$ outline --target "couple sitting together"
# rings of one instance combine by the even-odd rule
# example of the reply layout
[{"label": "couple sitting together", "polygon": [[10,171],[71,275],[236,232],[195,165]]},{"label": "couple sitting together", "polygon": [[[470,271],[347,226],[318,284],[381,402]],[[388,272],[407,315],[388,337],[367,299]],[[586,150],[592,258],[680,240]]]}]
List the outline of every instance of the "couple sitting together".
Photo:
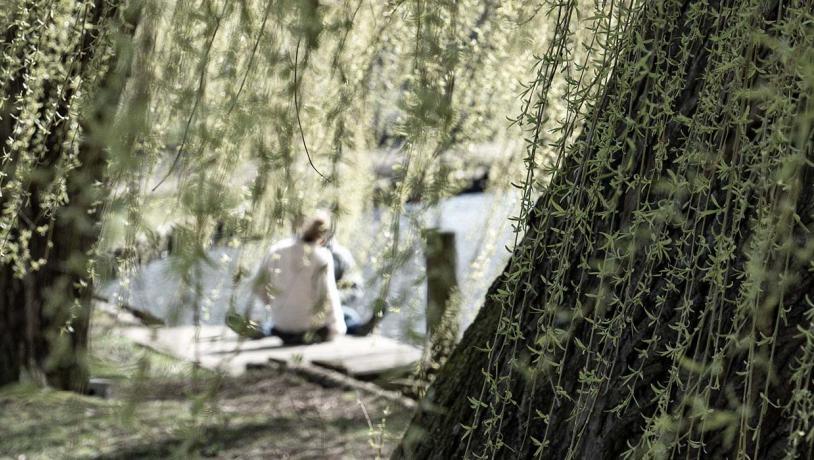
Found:
[{"label": "couple sitting together", "polygon": [[272,336],[280,337],[285,344],[304,344],[330,340],[338,335],[366,335],[373,326],[373,318],[364,324],[356,311],[342,306],[337,283],[353,266],[352,258],[346,250],[329,241],[330,218],[325,213],[317,213],[306,221],[297,236],[274,244],[262,262],[254,281],[253,292],[270,308],[271,320],[260,325],[232,311],[227,314],[227,325],[241,336],[254,339]]}]

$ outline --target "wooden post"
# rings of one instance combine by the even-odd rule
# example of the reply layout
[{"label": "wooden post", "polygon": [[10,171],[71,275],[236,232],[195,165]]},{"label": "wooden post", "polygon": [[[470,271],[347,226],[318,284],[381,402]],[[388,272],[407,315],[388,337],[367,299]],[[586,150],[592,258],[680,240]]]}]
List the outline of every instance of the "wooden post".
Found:
[{"label": "wooden post", "polygon": [[456,299],[458,288],[456,273],[456,259],[455,236],[454,232],[443,232],[436,229],[427,229],[424,233],[426,246],[425,251],[427,286],[427,297],[426,326],[430,358],[433,363],[439,363],[449,352],[457,339],[458,331],[458,303]]}]

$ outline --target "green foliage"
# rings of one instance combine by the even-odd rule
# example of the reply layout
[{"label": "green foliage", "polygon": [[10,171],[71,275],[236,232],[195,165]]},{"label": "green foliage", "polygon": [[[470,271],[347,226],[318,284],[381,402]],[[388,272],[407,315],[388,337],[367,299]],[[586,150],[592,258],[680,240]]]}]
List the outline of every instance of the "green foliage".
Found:
[{"label": "green foliage", "polygon": [[[557,455],[580,457],[588,424],[608,412],[635,424],[625,455],[635,458],[661,458],[690,453],[758,458],[766,450],[792,458],[811,452],[810,373],[810,290],[814,242],[812,238],[812,89],[814,85],[812,11],[810,2],[748,2],[734,5],[692,1],[597,3],[593,9],[572,1],[547,3],[554,26],[548,52],[539,60],[537,75],[524,96],[525,108],[516,122],[527,132],[527,173],[513,259],[491,301],[500,314],[496,335],[486,349],[485,377],[480,394],[473,398],[474,419],[463,424],[468,434],[478,429],[483,438],[469,434],[465,455],[480,458],[532,449],[537,457],[548,457],[555,442]],[[565,74],[561,97],[566,108],[553,131],[544,129],[557,74]],[[556,173],[535,204],[540,149],[551,145],[558,155],[542,170]],[[514,410],[540,401],[538,423],[511,417]],[[526,346],[535,358],[529,373],[512,364]],[[503,444],[509,418],[526,429],[508,444]],[[761,445],[763,438],[787,435],[785,448]],[[617,406],[601,409],[616,393],[620,381],[624,389]],[[790,395],[777,380],[791,375]],[[523,395],[511,394],[517,380],[522,380]],[[547,425],[556,412],[558,424]]]},{"label": "green foliage", "polygon": [[[416,243],[398,232],[405,202],[419,197],[428,206],[457,189],[462,181],[454,173],[470,162],[469,146],[508,138],[504,116],[512,112],[517,88],[514,76],[533,61],[534,31],[539,22],[521,16],[521,2],[444,1],[379,2],[361,1],[332,2],[269,0],[126,1],[116,16],[92,25],[85,23],[105,2],[14,2],[0,16],[0,26],[9,40],[2,42],[0,132],[3,142],[0,188],[0,267],[36,284],[43,266],[55,269],[70,256],[41,257],[40,243],[54,245],[54,217],[59,213],[88,229],[103,224],[95,253],[116,253],[93,263],[75,257],[83,286],[92,286],[112,268],[125,280],[138,265],[145,247],[169,238],[173,226],[181,244],[174,265],[183,284],[178,303],[195,308],[206,301],[197,271],[202,264],[212,264],[205,253],[218,226],[228,229],[226,241],[234,247],[256,239],[271,240],[289,232],[304,214],[319,206],[331,209],[338,221],[339,238],[346,241],[369,231],[367,218],[375,207],[385,207],[383,217],[388,223],[360,248],[360,259],[374,259],[383,281],[378,306],[388,297],[390,275]],[[88,174],[91,164],[79,157],[83,140],[103,150],[104,173]],[[70,196],[70,183],[99,195],[87,206]],[[76,65],[88,53],[86,37],[96,37],[92,62],[79,74]],[[523,167],[504,160],[495,176],[510,178]],[[56,310],[75,303],[71,292],[53,296]],[[249,254],[234,274],[236,284],[255,262]],[[392,172],[383,180],[369,172],[392,164]],[[517,147],[506,141],[506,160]],[[80,317],[85,317],[86,302],[80,302]],[[33,197],[38,209],[26,210]],[[120,18],[132,13],[132,25]]]},{"label": "green foliage", "polygon": [[[812,285],[811,188],[814,63],[811,2],[666,2],[490,1],[311,1],[261,0],[131,1],[143,11],[133,34],[100,25],[100,51],[81,75],[74,72],[94,1],[15,2],[0,11],[2,29],[11,39],[0,43],[0,166],[0,268],[18,278],[39,272],[47,262],[32,241],[56,241],[51,229],[58,213],[91,227],[95,208],[107,211],[100,247],[132,247],[168,222],[178,226],[182,244],[176,270],[199,304],[203,289],[196,274],[218,222],[233,222],[235,242],[279,236],[314,206],[330,207],[340,220],[340,236],[356,234],[359,217],[377,204],[388,205],[391,223],[370,246],[388,272],[404,259],[399,233],[401,212],[407,200],[421,195],[429,205],[456,188],[453,172],[467,165],[466,144],[523,136],[526,156],[509,155],[504,176],[523,192],[513,256],[503,284],[489,301],[501,307],[496,338],[484,348],[487,358],[481,394],[468,395],[475,415],[465,426],[468,456],[483,457],[510,449],[530,449],[541,457],[556,443],[575,456],[585,432],[573,429],[569,440],[551,439],[548,424],[555,409],[568,406],[567,420],[588,421],[611,383],[622,382],[626,396],[607,412],[618,415],[641,411],[641,436],[630,440],[628,456],[665,457],[680,451],[724,445],[735,457],[758,453],[768,412],[781,406],[789,459],[812,448],[813,302],[796,288]],[[507,445],[502,424],[517,405],[531,405],[543,385],[552,394],[546,405],[529,411],[525,426],[543,429],[522,434],[519,445]],[[104,178],[86,177],[78,148],[87,138],[104,148]],[[370,177],[377,149],[399,149],[390,182],[383,187]],[[105,192],[87,209],[71,209],[69,184],[83,181],[89,188]],[[115,105],[98,85],[111,75],[125,82]],[[615,360],[633,331],[642,335],[624,366]],[[792,394],[785,399],[773,393],[773,378],[788,374]],[[520,93],[522,109],[509,129],[503,119]],[[794,351],[790,375],[777,363],[779,349]],[[40,207],[34,219],[23,211],[35,195]],[[515,395],[510,382],[522,374],[526,391]],[[55,300],[73,319],[74,298]],[[534,77],[527,87],[513,85],[531,67]],[[666,369],[654,378],[647,363],[666,362]],[[126,274],[134,262],[122,259],[119,273]],[[59,263],[85,265],[67,254]],[[389,277],[385,274],[380,299],[387,296]],[[101,108],[110,117],[90,121]]]}]

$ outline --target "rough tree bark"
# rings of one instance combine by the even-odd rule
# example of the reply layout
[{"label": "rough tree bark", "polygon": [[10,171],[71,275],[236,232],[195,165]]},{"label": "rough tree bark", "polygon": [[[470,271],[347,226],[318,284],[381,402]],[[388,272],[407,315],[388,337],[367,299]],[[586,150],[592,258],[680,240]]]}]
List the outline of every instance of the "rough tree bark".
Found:
[{"label": "rough tree bark", "polygon": [[[88,377],[85,359],[93,284],[89,272],[92,251],[99,235],[102,191],[106,163],[105,148],[99,132],[110,127],[125,81],[118,67],[112,40],[132,35],[139,16],[139,7],[126,8],[123,1],[96,0],[75,9],[77,17],[57,27],[83,27],[78,42],[63,51],[62,62],[72,60],[67,78],[54,75],[47,77],[42,97],[42,118],[47,117],[52,104],[57,116],[52,125],[44,118],[38,128],[49,130],[43,150],[32,175],[26,178],[25,199],[18,211],[11,238],[18,238],[23,230],[32,230],[28,246],[31,261],[45,261],[36,269],[18,273],[11,264],[0,264],[0,385],[16,382],[25,373],[35,380],[63,389],[84,391]],[[25,81],[37,60],[21,54],[17,58],[24,62],[5,91],[0,136],[5,142],[14,142],[22,134],[14,129],[18,113],[13,101],[26,90]],[[66,202],[51,216],[45,210],[44,200],[49,200],[55,178],[65,166],[73,134],[71,122],[76,120],[74,113],[79,113],[80,134],[76,167],[68,172],[65,178]],[[48,14],[49,5],[29,5],[10,14],[13,21],[20,14],[29,14],[26,20],[34,23],[42,19],[43,27],[55,19]],[[5,43],[11,43],[22,32],[14,24],[5,30]],[[13,177],[16,169],[13,159],[2,169]],[[75,91],[83,91],[79,98],[74,97]],[[80,82],[78,86],[65,84],[69,82]],[[5,199],[0,194],[0,209]],[[81,103],[83,108],[70,106]]]},{"label": "rough tree bark", "polygon": [[[776,48],[747,41],[734,53],[744,58],[725,70],[722,62],[710,63],[710,56],[722,47],[737,47],[739,2],[687,0],[649,3],[630,33],[641,35],[648,48],[624,50],[607,86],[588,117],[581,139],[611,135],[615,143],[632,145],[601,167],[590,166],[602,154],[595,141],[567,156],[526,222],[526,233],[503,274],[493,284],[478,315],[429,390],[393,458],[529,458],[618,458],[627,450],[637,457],[735,458],[739,452],[753,458],[780,458],[789,447],[794,377],[805,342],[799,328],[809,327],[807,295],[814,293],[810,232],[814,227],[814,178],[810,124],[811,82],[796,86],[809,92],[784,94],[800,110],[803,144],[783,140],[764,157],[799,149],[806,160],[785,171],[787,183],[796,183],[796,196],[786,189],[759,188],[763,181],[779,180],[773,162],[740,164],[740,156],[765,127],[782,116],[755,98],[753,104],[734,91],[769,87],[783,71],[773,65]],[[783,284],[781,299],[763,299],[768,310],[736,311],[738,297],[749,286],[749,264],[756,261],[755,241],[762,239],[761,220],[779,219],[788,204],[799,219],[789,238],[771,247],[790,246],[783,273],[753,282],[763,292],[775,292],[773,284]],[[757,11],[753,22],[770,44],[772,38],[796,51],[788,55],[810,56],[810,36],[804,43],[793,29],[773,28],[790,13],[785,1],[748,2],[743,11]],[[691,412],[691,405],[682,398],[689,382],[700,383],[709,416],[731,414],[742,429],[733,431]],[[690,423],[670,429],[655,427],[669,435],[666,451],[650,450],[641,441],[653,427],[647,420],[664,412]],[[705,159],[689,166],[677,160],[689,148],[690,131],[707,128],[716,146]],[[625,266],[607,270],[625,275],[626,283],[611,284],[596,265],[611,251],[624,251],[622,245],[631,249]],[[724,79],[715,95],[722,106],[719,120],[707,120],[698,105],[702,93]],[[566,336],[561,347],[551,347],[543,363],[534,359],[535,339],[547,330]],[[693,338],[685,347],[686,367],[676,367],[665,349],[683,338],[678,323],[689,325]],[[734,330],[744,347],[713,346],[715,357],[698,358],[701,350],[722,331]],[[657,211],[669,208],[671,218],[648,226],[635,222],[642,208]],[[740,104],[742,119],[716,131],[727,104]],[[680,193],[659,188],[660,180],[649,180],[647,189],[632,186],[641,176],[683,183]],[[723,254],[728,254],[722,281],[710,270],[697,268]],[[617,345],[592,349],[600,329],[618,334]],[[795,425],[808,435],[795,451],[802,459],[812,456],[810,425]],[[683,82],[671,99],[664,98],[664,80],[677,75]],[[609,236],[647,227],[647,231],[608,247]],[[577,211],[585,210],[590,199],[603,204],[576,225]],[[552,280],[561,275],[566,282],[555,300],[548,297]],[[624,303],[599,302],[597,298],[635,300],[638,306],[620,315]],[[529,275],[515,281],[512,267],[527,262],[532,265]],[[662,234],[668,250],[652,256],[654,234]],[[506,289],[520,291],[513,304],[495,300]],[[621,80],[638,74],[633,90],[620,95]],[[715,377],[694,374],[696,361],[701,368],[716,365]],[[790,2],[805,14],[812,14],[812,2]],[[594,372],[602,382],[592,387],[584,372]],[[768,256],[759,263],[776,268],[776,257]],[[734,402],[746,401],[752,411],[744,414]],[[666,411],[654,402],[666,391]],[[772,363],[747,367],[757,356]],[[626,115],[622,123],[611,118],[614,109]],[[674,387],[663,389],[671,375],[678,376]],[[746,199],[737,201],[731,195],[736,188]],[[637,379],[627,380],[633,368],[641,371]],[[585,395],[584,388],[598,388],[597,394]],[[732,166],[731,174],[717,174],[726,166]],[[772,403],[760,411],[763,397]],[[629,126],[650,123],[640,131]],[[721,384],[704,386],[706,378]],[[744,389],[745,374],[752,385]],[[728,78],[742,83],[728,86]],[[692,188],[702,181],[708,188]],[[546,305],[556,303],[555,313]]]}]

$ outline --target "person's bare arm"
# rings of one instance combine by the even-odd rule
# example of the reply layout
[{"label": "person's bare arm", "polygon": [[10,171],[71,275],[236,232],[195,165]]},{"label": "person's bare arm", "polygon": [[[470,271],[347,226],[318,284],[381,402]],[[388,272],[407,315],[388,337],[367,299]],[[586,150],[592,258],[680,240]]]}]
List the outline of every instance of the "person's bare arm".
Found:
[{"label": "person's bare arm", "polygon": [[327,311],[324,313],[328,315],[327,327],[333,336],[346,334],[346,327],[339,294],[334,277],[333,261],[329,258],[322,275],[325,299],[322,303]]},{"label": "person's bare arm", "polygon": [[267,260],[264,259],[260,265],[252,282],[252,291],[254,294],[265,302],[267,295],[267,288],[269,281],[269,277],[267,265]]}]

